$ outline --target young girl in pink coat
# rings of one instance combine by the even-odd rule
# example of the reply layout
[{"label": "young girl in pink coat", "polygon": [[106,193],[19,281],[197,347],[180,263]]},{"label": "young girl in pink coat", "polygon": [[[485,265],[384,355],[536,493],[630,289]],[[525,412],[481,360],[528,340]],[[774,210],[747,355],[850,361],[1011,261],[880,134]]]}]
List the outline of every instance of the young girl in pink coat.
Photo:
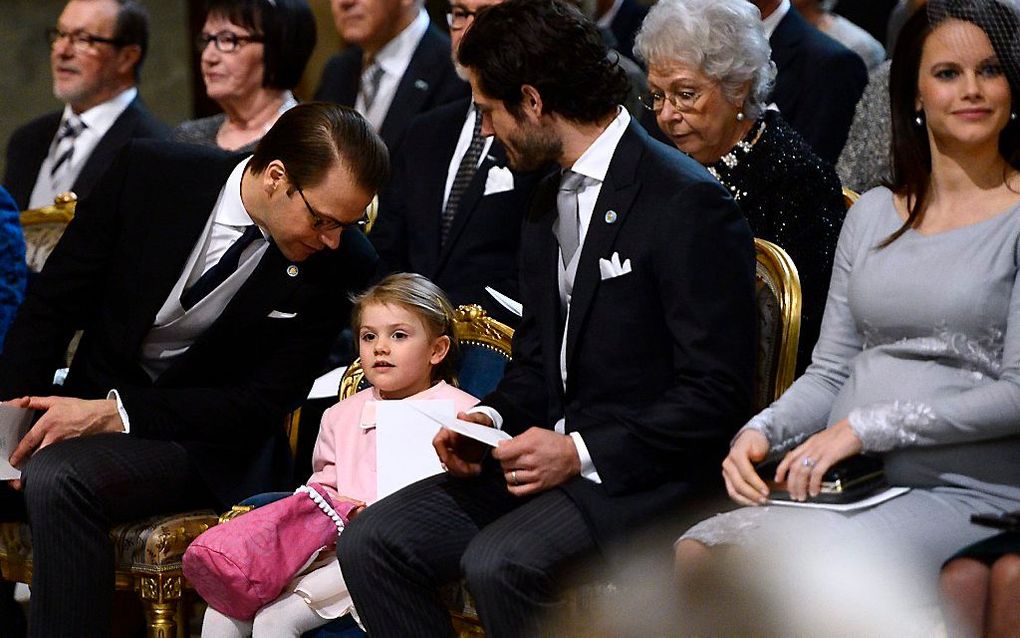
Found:
[{"label": "young girl in pink coat", "polygon": [[[373,385],[325,411],[313,454],[313,474],[306,483],[320,483],[336,502],[345,501],[359,504],[350,517],[376,500],[376,463],[375,402],[382,400],[452,400],[457,413],[477,404],[477,399],[447,383],[453,376],[458,347],[453,332],[453,309],[443,292],[425,277],[413,274],[393,274],[355,299],[352,322],[366,379]],[[236,620],[209,607],[204,619],[202,637],[298,636],[353,610],[335,555],[324,565],[295,579],[280,597],[257,612],[253,620]]]}]

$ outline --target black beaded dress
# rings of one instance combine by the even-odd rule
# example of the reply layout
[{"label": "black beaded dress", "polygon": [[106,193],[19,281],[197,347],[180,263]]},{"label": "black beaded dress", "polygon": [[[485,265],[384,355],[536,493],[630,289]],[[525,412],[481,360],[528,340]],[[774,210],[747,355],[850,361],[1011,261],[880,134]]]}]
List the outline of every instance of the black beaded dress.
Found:
[{"label": "black beaded dress", "polygon": [[768,110],[755,124],[741,142],[708,169],[729,190],[740,206],[755,236],[777,244],[789,254],[798,269],[803,295],[800,339],[797,360],[797,376],[810,364],[811,352],[817,340],[828,289],[836,243],[846,210],[840,182],[833,167],[818,157],[801,137],[782,118],[777,111]]}]

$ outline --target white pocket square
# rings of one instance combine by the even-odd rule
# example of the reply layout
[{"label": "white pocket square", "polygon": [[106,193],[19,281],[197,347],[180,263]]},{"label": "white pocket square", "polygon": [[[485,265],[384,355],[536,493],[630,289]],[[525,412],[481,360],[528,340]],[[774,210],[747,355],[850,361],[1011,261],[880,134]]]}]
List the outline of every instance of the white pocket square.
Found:
[{"label": "white pocket square", "polygon": [[506,167],[493,166],[488,170],[483,196],[509,191],[514,189],[514,180],[513,175],[510,169]]},{"label": "white pocket square", "polygon": [[297,313],[291,313],[274,310],[268,314],[268,318],[279,319],[286,319],[295,318],[297,315]]},{"label": "white pocket square", "polygon": [[629,258],[625,260],[621,263],[619,253],[615,251],[609,259],[600,258],[599,263],[601,278],[603,281],[630,273],[632,269],[631,262]]}]

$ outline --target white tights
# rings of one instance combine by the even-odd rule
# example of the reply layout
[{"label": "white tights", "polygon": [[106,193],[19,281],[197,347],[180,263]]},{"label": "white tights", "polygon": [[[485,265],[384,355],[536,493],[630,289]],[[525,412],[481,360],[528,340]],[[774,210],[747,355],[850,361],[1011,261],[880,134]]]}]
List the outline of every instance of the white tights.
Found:
[{"label": "white tights", "polygon": [[201,634],[202,638],[245,638],[250,635],[254,638],[299,637],[306,632],[324,625],[331,620],[320,617],[297,593],[289,592],[259,610],[252,621],[237,620],[209,607],[205,614]]}]

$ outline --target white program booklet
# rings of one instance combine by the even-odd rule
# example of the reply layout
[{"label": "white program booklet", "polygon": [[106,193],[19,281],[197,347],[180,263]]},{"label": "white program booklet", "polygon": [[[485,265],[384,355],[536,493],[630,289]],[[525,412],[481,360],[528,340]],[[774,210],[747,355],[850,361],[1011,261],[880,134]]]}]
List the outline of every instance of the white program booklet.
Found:
[{"label": "white program booklet", "polygon": [[6,404],[0,404],[0,480],[20,479],[22,473],[9,464],[9,458],[30,427],[35,411]]},{"label": "white program booklet", "polygon": [[398,400],[400,401],[376,401],[377,493],[377,498],[381,499],[413,482],[442,472],[443,468],[431,442],[441,426],[435,419],[455,418],[455,408],[452,400]]},{"label": "white program booklet", "polygon": [[891,487],[867,498],[855,502],[839,504],[832,504],[804,501],[806,502],[778,500],[769,500],[768,504],[772,505],[807,508],[812,509],[821,509],[840,512],[848,512],[872,507],[911,491],[909,487]]}]

